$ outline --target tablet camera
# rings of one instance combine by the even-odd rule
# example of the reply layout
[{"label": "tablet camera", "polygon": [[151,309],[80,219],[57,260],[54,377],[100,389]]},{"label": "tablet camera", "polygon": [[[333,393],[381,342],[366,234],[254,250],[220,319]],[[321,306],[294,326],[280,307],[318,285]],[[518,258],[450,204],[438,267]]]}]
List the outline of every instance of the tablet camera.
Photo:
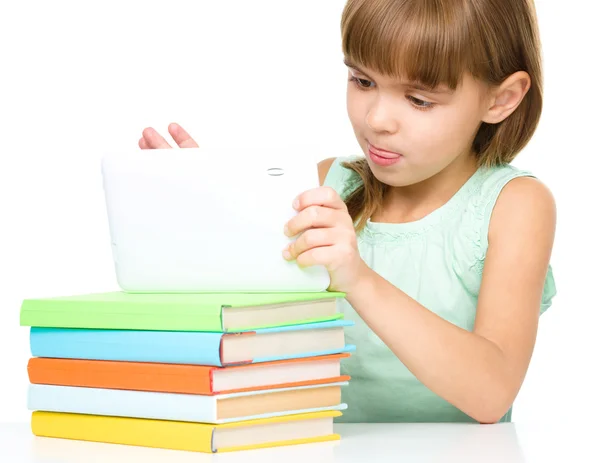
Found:
[{"label": "tablet camera", "polygon": [[268,168],[267,171],[268,175],[273,176],[280,176],[284,175],[284,171],[283,168]]}]

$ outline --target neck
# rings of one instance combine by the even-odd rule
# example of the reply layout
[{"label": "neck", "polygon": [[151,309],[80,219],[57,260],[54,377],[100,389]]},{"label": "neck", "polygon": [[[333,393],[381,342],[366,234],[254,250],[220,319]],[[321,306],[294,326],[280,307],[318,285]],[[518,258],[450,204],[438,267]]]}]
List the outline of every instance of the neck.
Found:
[{"label": "neck", "polygon": [[477,169],[477,162],[475,156],[468,154],[459,157],[444,169],[435,175],[419,183],[407,186],[390,188],[386,195],[381,209],[375,215],[371,220],[379,222],[409,222],[421,219],[448,202],[473,174]]}]

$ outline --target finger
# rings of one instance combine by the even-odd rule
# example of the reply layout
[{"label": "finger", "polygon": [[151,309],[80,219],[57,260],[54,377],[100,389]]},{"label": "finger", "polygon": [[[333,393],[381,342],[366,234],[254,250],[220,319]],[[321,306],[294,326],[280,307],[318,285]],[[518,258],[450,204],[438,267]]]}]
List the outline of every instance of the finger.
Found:
[{"label": "finger", "polygon": [[332,261],[336,251],[336,246],[325,246],[321,247],[316,247],[306,251],[299,255],[296,259],[296,264],[300,267],[309,267],[318,265],[325,266],[328,270],[330,266],[329,263]]},{"label": "finger", "polygon": [[335,229],[317,228],[307,230],[297,239],[289,244],[283,252],[284,257],[287,260],[293,260],[303,253],[309,250],[317,247],[330,246],[336,243],[340,237],[340,233]]},{"label": "finger", "polygon": [[138,142],[139,147],[142,149],[149,149],[149,147],[144,138],[142,136]]},{"label": "finger", "polygon": [[298,255],[296,259],[296,264],[301,267],[317,266],[315,265],[323,266],[330,272],[334,272],[344,266],[344,262],[349,262],[348,258],[356,252],[352,245],[344,242],[339,242],[335,244],[327,246],[314,247],[307,250]]},{"label": "finger", "polygon": [[179,125],[175,123],[171,123],[168,128],[170,134],[179,147],[184,148],[196,148],[199,146],[186,131]]},{"label": "finger", "polygon": [[290,237],[297,235],[310,228],[315,228],[332,227],[337,224],[344,225],[350,225],[351,219],[346,212],[328,207],[318,206],[309,206],[301,211],[284,225],[284,233]]},{"label": "finger", "polygon": [[161,149],[172,148],[169,144],[156,130],[151,127],[145,128],[142,134],[145,141],[149,149]]},{"label": "finger", "polygon": [[294,201],[294,208],[300,211],[312,205],[331,207],[330,208],[347,211],[346,205],[337,192],[333,188],[326,186],[321,187],[308,190],[299,195]]}]

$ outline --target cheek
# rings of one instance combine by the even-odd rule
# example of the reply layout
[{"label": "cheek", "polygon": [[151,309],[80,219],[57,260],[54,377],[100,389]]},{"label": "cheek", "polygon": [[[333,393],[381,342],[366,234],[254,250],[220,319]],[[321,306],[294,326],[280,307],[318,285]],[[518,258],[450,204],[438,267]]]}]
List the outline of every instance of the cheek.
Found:
[{"label": "cheek", "polygon": [[415,127],[412,133],[417,137],[412,139],[421,146],[423,153],[427,155],[429,159],[442,158],[459,154],[467,147],[477,126],[476,112],[466,108],[454,108],[447,106],[440,106],[429,112],[424,112],[413,118]]},{"label": "cheek", "polygon": [[348,89],[347,96],[347,111],[351,124],[355,131],[360,130],[360,129],[365,117],[364,108],[364,104],[359,97],[353,91],[353,89]]}]

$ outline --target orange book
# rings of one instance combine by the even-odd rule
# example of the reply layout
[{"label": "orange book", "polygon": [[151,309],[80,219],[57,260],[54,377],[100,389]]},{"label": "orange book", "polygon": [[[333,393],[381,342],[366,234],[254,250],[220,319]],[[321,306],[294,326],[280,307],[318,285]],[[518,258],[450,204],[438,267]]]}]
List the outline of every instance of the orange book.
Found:
[{"label": "orange book", "polygon": [[341,374],[341,360],[351,355],[348,353],[338,354],[224,367],[194,365],[73,359],[45,358],[36,357],[29,360],[28,367],[29,380],[33,384],[42,384],[147,391],[212,395],[227,393],[348,381],[351,377]]}]

